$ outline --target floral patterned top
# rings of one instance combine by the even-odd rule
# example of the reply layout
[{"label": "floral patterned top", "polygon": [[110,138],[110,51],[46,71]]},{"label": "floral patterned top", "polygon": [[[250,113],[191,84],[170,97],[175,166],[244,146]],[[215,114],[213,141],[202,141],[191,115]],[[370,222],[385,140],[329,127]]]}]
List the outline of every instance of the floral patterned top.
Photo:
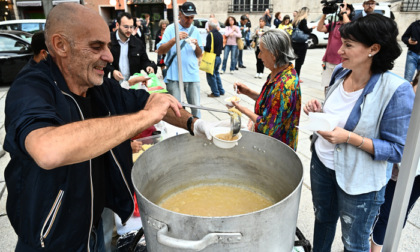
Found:
[{"label": "floral patterned top", "polygon": [[255,112],[258,116],[255,125],[255,131],[271,136],[285,143],[296,151],[298,138],[298,129],[296,128],[299,124],[301,105],[301,94],[300,85],[293,64],[289,64],[287,68],[277,74],[273,81],[269,82],[271,75],[269,75],[255,104]]}]

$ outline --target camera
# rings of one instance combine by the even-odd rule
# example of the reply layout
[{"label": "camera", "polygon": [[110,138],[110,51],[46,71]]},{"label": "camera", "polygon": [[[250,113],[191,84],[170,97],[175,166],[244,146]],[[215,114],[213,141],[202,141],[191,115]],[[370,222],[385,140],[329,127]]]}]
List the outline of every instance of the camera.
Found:
[{"label": "camera", "polygon": [[342,4],[343,2],[343,0],[334,0],[330,1],[326,0],[322,0],[324,1],[321,1],[321,4],[325,5],[324,6],[322,10],[323,12],[323,14],[328,14],[335,13],[339,7],[338,4]]}]

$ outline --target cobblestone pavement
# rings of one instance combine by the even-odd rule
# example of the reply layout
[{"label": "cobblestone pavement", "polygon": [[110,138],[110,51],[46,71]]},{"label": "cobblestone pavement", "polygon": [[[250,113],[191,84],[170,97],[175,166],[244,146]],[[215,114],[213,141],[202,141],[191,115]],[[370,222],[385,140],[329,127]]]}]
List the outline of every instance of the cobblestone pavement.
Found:
[{"label": "cobblestone pavement", "polygon": [[[204,72],[200,71],[201,87],[201,105],[221,109],[225,108],[224,99],[233,95],[233,83],[237,81],[244,83],[255,90],[260,90],[268,73],[268,69],[265,69],[263,80],[254,78],[256,71],[256,62],[254,50],[244,50],[243,55],[243,59],[246,69],[241,69],[233,74],[226,73],[222,75],[222,79],[223,85],[226,91],[226,95],[219,98],[208,98],[207,94],[211,93]],[[298,154],[301,159],[304,166],[304,183],[302,188],[302,192],[297,225],[308,240],[312,241],[314,216],[311,199],[311,187],[309,177],[309,166],[311,154],[309,150],[309,138],[310,132],[306,131],[301,131],[299,135],[298,150]],[[304,81],[301,86],[303,104],[313,98],[323,100],[323,88],[320,83],[321,79],[321,60],[326,48],[309,49],[306,58],[305,63],[302,68],[302,80]],[[16,243],[17,237],[10,224],[5,211],[5,205],[7,194],[4,181],[4,170],[9,160],[9,155],[4,153],[1,147],[0,152],[0,174],[0,251],[13,251]],[[417,251],[420,246],[420,204],[417,204],[412,211],[402,235],[398,251]],[[7,91],[7,87],[0,89],[0,140],[2,145],[4,137],[4,104]],[[406,51],[406,46],[401,44],[404,51],[397,60],[393,72],[403,77],[405,63]],[[226,114],[202,111],[202,117],[206,120],[212,121],[228,119]],[[332,251],[343,251],[343,246],[341,240],[340,226],[338,226],[336,236],[333,245]],[[254,105],[254,101],[246,97],[242,97],[241,103],[252,109]],[[308,119],[306,115],[302,112],[300,125],[307,123]],[[149,56],[152,60],[156,59],[156,53],[150,53]],[[248,119],[244,117],[242,121],[247,123]]]}]

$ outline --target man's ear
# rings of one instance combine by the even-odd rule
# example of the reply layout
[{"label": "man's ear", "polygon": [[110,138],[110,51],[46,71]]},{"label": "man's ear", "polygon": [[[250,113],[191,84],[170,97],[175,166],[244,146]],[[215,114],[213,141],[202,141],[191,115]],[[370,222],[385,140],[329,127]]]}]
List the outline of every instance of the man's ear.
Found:
[{"label": "man's ear", "polygon": [[67,57],[70,52],[70,44],[65,37],[60,34],[54,34],[52,37],[52,45],[56,54],[61,56],[62,57]]}]

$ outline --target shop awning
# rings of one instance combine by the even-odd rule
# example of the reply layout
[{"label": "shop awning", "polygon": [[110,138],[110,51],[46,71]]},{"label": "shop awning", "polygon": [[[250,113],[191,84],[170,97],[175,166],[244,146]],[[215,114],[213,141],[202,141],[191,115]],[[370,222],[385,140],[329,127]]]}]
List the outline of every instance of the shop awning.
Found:
[{"label": "shop awning", "polygon": [[16,1],[16,5],[19,7],[27,7],[42,6],[42,2],[38,0],[30,0],[26,1]]}]

